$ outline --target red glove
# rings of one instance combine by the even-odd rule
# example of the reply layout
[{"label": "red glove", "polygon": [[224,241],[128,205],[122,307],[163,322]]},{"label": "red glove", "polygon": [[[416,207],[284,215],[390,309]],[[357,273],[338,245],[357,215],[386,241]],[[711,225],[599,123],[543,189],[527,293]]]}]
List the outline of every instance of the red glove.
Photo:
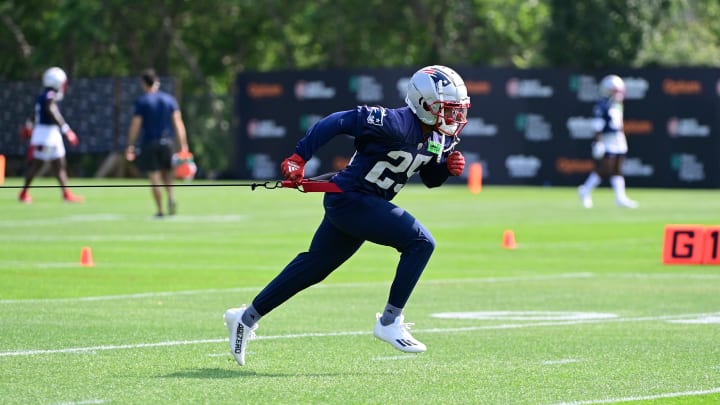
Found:
[{"label": "red glove", "polygon": [[303,179],[304,175],[304,167],[306,162],[303,158],[296,153],[295,153],[284,160],[281,164],[281,168],[283,176],[287,179],[293,182],[294,184],[299,185]]},{"label": "red glove", "polygon": [[20,136],[24,139],[22,140],[30,139],[32,135],[33,128],[33,124],[32,121],[27,120],[23,126],[20,131]]},{"label": "red glove", "polygon": [[72,129],[68,129],[65,133],[65,136],[70,145],[74,147],[78,145],[79,141],[78,137]]},{"label": "red glove", "polygon": [[451,175],[456,176],[460,176],[463,172],[465,165],[465,159],[463,155],[458,151],[454,151],[449,154],[446,160],[446,164],[449,171]]}]

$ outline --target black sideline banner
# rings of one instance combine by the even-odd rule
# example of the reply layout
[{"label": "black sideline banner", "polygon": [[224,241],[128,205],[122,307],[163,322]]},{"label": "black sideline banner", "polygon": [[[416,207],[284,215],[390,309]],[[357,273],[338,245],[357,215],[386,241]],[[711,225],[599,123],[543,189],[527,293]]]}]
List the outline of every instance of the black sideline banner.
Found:
[{"label": "black sideline banner", "polygon": [[[468,123],[458,148],[463,152],[468,163],[480,162],[483,167],[484,182],[488,184],[573,186],[581,183],[595,164],[590,155],[590,139],[592,135],[592,107],[597,97],[597,86],[604,74],[615,73],[624,78],[627,90],[624,111],[629,150],[624,169],[629,187],[720,188],[720,113],[720,69],[701,68],[651,69],[623,69],[593,72],[549,69],[466,68],[456,68],[466,81],[472,103]],[[365,104],[395,108],[404,106],[405,88],[414,69],[369,69],[365,70],[299,71],[239,74],[236,79],[234,120],[236,133],[231,172],[239,179],[278,179],[280,162],[293,151],[294,145],[310,126],[327,114]],[[134,99],[141,91],[137,77],[116,78],[71,79],[69,92],[62,106],[63,113],[81,138],[80,148],[67,150],[69,154],[106,153],[124,149]],[[0,153],[10,157],[22,157],[28,148],[17,133],[29,114],[40,87],[38,82],[0,82]],[[344,168],[353,151],[352,140],[341,135],[321,149],[306,167],[308,176]],[[162,78],[162,89],[174,93],[177,86],[172,78]]]},{"label": "black sideline banner", "polygon": [[[484,182],[488,184],[573,186],[581,183],[596,164],[589,153],[592,134],[592,107],[597,98],[597,87],[602,77],[610,73],[618,74],[625,80],[627,91],[624,107],[625,131],[628,137],[629,151],[624,169],[629,187],[712,188],[720,187],[720,114],[720,69],[687,68],[667,69],[624,69],[590,72],[550,69],[525,70],[492,68],[457,68],[468,87],[472,105],[469,114],[469,123],[458,146],[469,164],[479,161],[483,167]],[[310,126],[327,114],[365,104],[395,108],[404,106],[405,89],[414,69],[369,69],[334,71],[290,71],[266,73],[245,73],[237,76],[235,113],[236,127],[235,173],[238,178],[273,179],[280,177],[279,163],[293,152],[294,145]],[[306,175],[310,176],[343,168],[353,153],[352,139],[341,136],[324,146],[306,166]],[[457,178],[454,182],[465,182],[466,178]]]}]

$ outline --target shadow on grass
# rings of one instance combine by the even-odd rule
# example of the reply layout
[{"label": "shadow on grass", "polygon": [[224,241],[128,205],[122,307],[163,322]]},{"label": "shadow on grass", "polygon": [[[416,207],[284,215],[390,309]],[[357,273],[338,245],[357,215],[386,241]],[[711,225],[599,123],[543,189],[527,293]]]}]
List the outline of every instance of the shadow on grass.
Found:
[{"label": "shadow on grass", "polygon": [[240,376],[254,376],[258,374],[252,370],[240,369],[236,370],[217,368],[203,368],[199,369],[178,371],[173,373],[157,376],[160,378],[183,378],[206,379],[211,379],[232,378]]},{"label": "shadow on grass", "polygon": [[[211,368],[200,368],[202,369],[190,370],[185,370],[158,376],[158,378],[182,378],[205,379],[217,379],[243,377],[286,377],[297,376],[297,373],[259,373],[251,370],[243,369],[239,369],[235,370],[231,369]],[[310,374],[302,374],[303,376],[308,377],[338,376],[342,373],[314,373]]]}]

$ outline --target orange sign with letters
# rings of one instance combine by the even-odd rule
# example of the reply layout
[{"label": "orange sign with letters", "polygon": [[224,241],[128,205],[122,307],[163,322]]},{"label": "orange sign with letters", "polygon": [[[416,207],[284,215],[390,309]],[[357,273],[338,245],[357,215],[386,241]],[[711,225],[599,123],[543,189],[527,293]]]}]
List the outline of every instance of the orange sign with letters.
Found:
[{"label": "orange sign with letters", "polygon": [[673,224],[665,226],[663,248],[663,264],[712,264],[716,265],[720,264],[720,225],[715,226],[695,225],[684,225]]}]

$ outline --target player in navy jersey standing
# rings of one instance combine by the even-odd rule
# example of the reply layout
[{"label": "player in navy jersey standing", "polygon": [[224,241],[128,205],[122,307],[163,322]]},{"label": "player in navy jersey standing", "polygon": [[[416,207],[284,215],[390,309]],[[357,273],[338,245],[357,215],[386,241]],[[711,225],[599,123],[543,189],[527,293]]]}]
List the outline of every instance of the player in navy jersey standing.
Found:
[{"label": "player in navy jersey standing", "polygon": [[160,84],[159,78],[153,69],[146,69],[141,76],[141,85],[145,93],[134,102],[134,115],[129,129],[126,152],[126,159],[133,162],[136,158],[135,143],[141,133],[140,144],[141,152],[137,158],[139,168],[147,174],[152,185],[152,193],[156,208],[156,217],[161,218],[165,215],[162,202],[162,186],[166,189],[168,213],[173,216],[176,212],[176,203],[173,193],[173,184],[172,156],[175,148],[174,137],[178,139],[180,152],[189,152],[185,127],[177,101],[173,96],[163,91],[159,90]]},{"label": "player in navy jersey standing", "polygon": [[373,335],[404,352],[425,352],[426,346],[411,335],[404,320],[403,310],[435,247],[434,237],[419,221],[406,211],[390,202],[413,174],[418,173],[423,183],[429,188],[441,186],[450,176],[460,176],[464,170],[465,160],[461,153],[454,149],[467,122],[467,111],[471,104],[464,81],[454,70],[444,66],[435,65],[422,68],[411,77],[406,96],[407,107],[395,109],[361,106],[355,109],[333,113],[316,123],[297,144],[294,153],[282,162],[281,167],[284,177],[298,184],[303,180],[305,164],[320,147],[337,135],[344,134],[354,138],[355,152],[348,166],[329,179],[341,189],[342,193],[326,193],[323,200],[325,214],[306,252],[298,254],[254,299],[249,307],[227,309],[224,317],[229,333],[230,349],[239,365],[244,365],[247,341],[252,338],[261,318],[299,292],[321,281],[353,255],[365,241],[391,247],[401,253],[384,311],[377,314]]},{"label": "player in navy jersey standing", "polygon": [[623,162],[628,150],[626,136],[623,130],[624,115],[623,110],[623,103],[625,92],[625,83],[618,75],[608,75],[601,80],[600,87],[600,99],[593,108],[595,136],[592,145],[592,154],[594,158],[599,160],[599,169],[591,173],[583,184],[577,190],[584,208],[591,208],[593,204],[591,193],[601,182],[603,177],[609,178],[615,195],[616,204],[621,207],[632,208],[637,208],[639,203],[627,197],[625,189],[625,179],[622,173]]},{"label": "player in navy jersey standing", "polygon": [[78,142],[78,137],[65,120],[60,110],[60,103],[67,89],[67,75],[60,67],[52,67],[44,72],[42,79],[44,89],[36,99],[33,112],[30,120],[31,124],[26,127],[26,131],[31,131],[29,148],[31,148],[30,156],[32,156],[23,187],[19,195],[19,201],[28,204],[33,203],[28,189],[34,178],[46,162],[49,162],[52,172],[60,184],[64,201],[74,203],[83,202],[83,197],[72,194],[67,185],[68,177],[67,173],[66,152],[63,140],[63,135],[71,146],[76,146]]}]

